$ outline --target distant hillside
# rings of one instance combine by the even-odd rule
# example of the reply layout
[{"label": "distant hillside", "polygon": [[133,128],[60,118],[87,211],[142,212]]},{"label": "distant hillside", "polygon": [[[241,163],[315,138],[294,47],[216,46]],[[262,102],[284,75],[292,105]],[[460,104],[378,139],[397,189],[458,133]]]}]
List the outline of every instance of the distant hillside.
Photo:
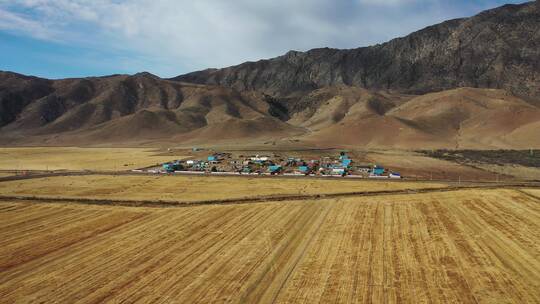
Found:
[{"label": "distant hillside", "polygon": [[452,149],[521,148],[540,147],[540,137],[534,130],[540,126],[540,109],[502,90],[490,89],[462,88],[449,90],[417,96],[393,95],[375,93],[352,87],[344,87],[339,91],[327,96],[328,88],[319,89],[308,95],[317,100],[317,96],[326,96],[316,102],[320,104],[316,111],[304,110],[295,115],[289,122],[308,128],[311,133],[303,135],[302,140],[316,145],[329,146],[344,145],[371,148],[401,148],[406,149],[443,147]]},{"label": "distant hillside", "polygon": [[[254,92],[240,92],[223,87],[180,83],[161,79],[148,73],[77,79],[49,80],[30,77],[8,72],[0,72],[0,107],[2,114],[0,124],[0,140],[14,143],[38,140],[44,143],[69,142],[81,143],[112,142],[126,142],[139,140],[160,139],[167,140],[176,135],[206,128],[228,129],[223,125],[246,125],[246,130],[229,129],[231,137],[238,138],[244,136],[267,136],[295,134],[295,128],[279,119],[280,109],[267,102],[264,95]],[[259,130],[249,134],[248,130]]]},{"label": "distant hillside", "polygon": [[0,75],[0,108],[4,109],[0,131],[0,144],[60,145],[168,143],[186,144],[295,142],[312,146],[353,146],[375,148],[517,148],[540,147],[540,137],[537,133],[540,122],[540,109],[502,90],[463,88],[417,96],[374,91],[348,86],[331,86],[315,90],[299,98],[294,107],[287,109],[280,106],[273,98],[254,91],[243,92],[219,86],[181,83],[162,79],[147,73],[78,79],[49,80],[3,72]]},{"label": "distant hillside", "polygon": [[199,71],[176,77],[174,80],[197,83],[216,84],[241,90],[257,90],[278,98],[299,96],[318,88],[337,85],[355,86],[375,90],[391,90],[403,93],[420,94],[459,87],[471,87],[504,89],[515,95],[534,100],[540,100],[540,3],[536,1],[518,5],[507,5],[483,12],[473,17],[447,21],[437,25],[431,26],[402,38],[398,38],[379,45],[346,50],[324,48],[301,52],[292,51],[280,57],[254,62],[248,62],[228,68]]}]

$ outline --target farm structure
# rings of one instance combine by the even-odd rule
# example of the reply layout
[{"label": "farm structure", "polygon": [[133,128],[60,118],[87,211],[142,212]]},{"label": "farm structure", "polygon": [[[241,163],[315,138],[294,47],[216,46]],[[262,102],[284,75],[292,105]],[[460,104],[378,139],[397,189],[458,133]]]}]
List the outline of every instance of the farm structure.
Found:
[{"label": "farm structure", "polygon": [[540,212],[538,199],[517,190],[461,190],[449,192],[320,200],[315,203],[301,201],[174,208],[95,206],[74,204],[1,202],[0,209],[0,297],[4,303],[52,303],[155,302],[198,303],[232,302],[237,303],[432,303],[540,303],[540,264],[538,257],[540,238]]}]

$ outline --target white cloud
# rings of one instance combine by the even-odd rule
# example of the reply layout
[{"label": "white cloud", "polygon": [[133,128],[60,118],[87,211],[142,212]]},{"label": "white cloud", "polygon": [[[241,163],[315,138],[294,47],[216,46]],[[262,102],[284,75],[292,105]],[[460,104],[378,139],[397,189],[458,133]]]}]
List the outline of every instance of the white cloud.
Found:
[{"label": "white cloud", "polygon": [[456,13],[441,6],[442,0],[359,0],[353,1],[305,0],[109,0],[0,0],[0,29],[26,33],[36,38],[56,40],[102,49],[112,49],[116,51],[128,50],[147,58],[146,62],[169,62],[169,64],[156,67],[148,66],[148,70],[169,76],[189,71],[209,67],[221,67],[252,60],[280,55],[291,49],[300,50],[327,46],[332,47],[351,48],[384,41],[445,19],[456,17]]},{"label": "white cloud", "polygon": [[58,33],[53,30],[46,27],[43,23],[33,20],[27,16],[15,14],[9,11],[0,8],[0,30],[4,30],[16,32],[30,35],[35,38],[44,39],[54,40]]},{"label": "white cloud", "polygon": [[391,6],[409,4],[415,2],[420,2],[417,0],[357,0],[362,4],[370,5],[387,6]]}]

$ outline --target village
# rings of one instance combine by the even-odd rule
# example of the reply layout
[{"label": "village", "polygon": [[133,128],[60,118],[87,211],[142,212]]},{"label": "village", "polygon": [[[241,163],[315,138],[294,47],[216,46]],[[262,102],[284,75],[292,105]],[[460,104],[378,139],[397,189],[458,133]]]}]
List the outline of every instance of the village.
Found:
[{"label": "village", "polygon": [[235,157],[230,153],[220,152],[215,152],[202,159],[196,159],[176,160],[164,163],[159,166],[150,167],[145,170],[135,170],[133,171],[161,174],[201,174],[224,175],[232,175],[309,176],[361,178],[381,178],[402,179],[401,174],[376,164],[357,163],[345,152],[341,152],[333,156],[326,156],[314,159],[305,159],[298,157],[285,156],[277,154],[269,155],[239,155]]}]

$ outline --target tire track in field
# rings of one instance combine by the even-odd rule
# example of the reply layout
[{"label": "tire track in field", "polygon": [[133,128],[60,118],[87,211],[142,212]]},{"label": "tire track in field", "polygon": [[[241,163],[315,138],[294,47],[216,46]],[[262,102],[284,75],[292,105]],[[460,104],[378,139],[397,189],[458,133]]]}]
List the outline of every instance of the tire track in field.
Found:
[{"label": "tire track in field", "polygon": [[[290,265],[286,265],[285,270],[285,276],[283,280],[279,283],[279,287],[274,291],[272,291],[272,285],[267,289],[272,292],[271,297],[271,301],[268,303],[276,303],[279,295],[289,280],[292,274],[298,266],[300,261],[304,258],[308,248],[309,248],[316,236],[319,235],[319,232],[323,224],[326,220],[332,208],[327,206],[324,211],[324,214],[320,216],[315,224],[315,228],[312,232],[311,236],[304,243],[300,245],[300,252],[293,259]],[[265,302],[264,294],[260,302]]]},{"label": "tire track in field", "polygon": [[[165,264],[158,267],[154,267],[150,273],[155,273],[146,284],[151,285],[155,285],[157,281],[161,281],[159,289],[155,289],[150,293],[141,286],[134,292],[122,296],[119,292],[114,296],[121,296],[121,298],[127,298],[135,302],[145,302],[145,297],[152,296],[153,293],[174,298],[169,294],[171,290],[180,285],[186,288],[181,282],[195,273],[202,275],[205,272],[200,272],[200,268],[230,245],[245,237],[246,233],[254,230],[255,226],[264,219],[264,214],[257,210],[243,211],[232,218],[222,217],[222,223],[213,223],[213,228],[204,228],[196,235],[198,244],[189,248],[179,259],[172,258]],[[217,227],[231,232],[231,236],[225,239],[219,234],[213,233],[213,229],[217,229]],[[144,278],[138,278],[128,286],[132,288],[137,282],[142,284]],[[174,273],[176,268],[182,268],[182,273],[175,277]],[[248,222],[251,226],[245,227],[238,224],[242,222]],[[187,242],[175,245],[177,247],[187,246]],[[169,279],[164,280],[160,277],[164,275]],[[178,293],[182,293],[181,289]]]},{"label": "tire track in field", "polygon": [[[168,257],[175,251],[192,241],[197,237],[207,236],[206,229],[211,229],[219,226],[227,221],[228,217],[234,210],[226,210],[222,213],[211,214],[204,222],[191,227],[190,231],[201,231],[196,233],[191,234],[190,237],[182,241],[178,241],[173,238],[168,240],[162,240],[159,244],[153,243],[149,244],[143,249],[138,250],[145,252],[153,248],[152,255],[152,259],[148,261],[143,268],[127,267],[130,270],[120,276],[114,281],[109,282],[108,286],[100,287],[108,290],[102,294],[95,297],[91,302],[100,303],[111,301],[117,296],[131,287],[136,286],[138,282],[150,276],[155,278],[155,280],[159,280],[161,276],[153,276],[155,272],[160,271],[161,275],[165,275],[165,270],[160,269],[172,263]],[[204,246],[203,245],[193,246],[188,250],[195,252]],[[130,294],[130,300],[137,301],[137,298]],[[192,214],[189,218],[195,218],[198,214]],[[138,288],[134,292],[139,292],[145,288]],[[212,243],[212,240],[208,240],[202,244],[209,243]],[[169,261],[163,266],[163,259]]]},{"label": "tire track in field", "polygon": [[[241,254],[242,246],[239,246],[242,240],[248,238],[252,238],[260,233],[259,228],[262,227],[266,227],[270,224],[275,224],[277,221],[272,221],[272,217],[263,218],[262,220],[257,220],[251,225],[242,229],[250,231],[250,232],[237,242],[232,243],[233,250],[228,251],[229,257],[225,260],[221,258],[221,265],[217,264],[213,265],[203,272],[203,276],[208,276],[217,275],[237,256]],[[191,293],[199,296],[195,297],[189,299],[195,303],[204,303],[213,302],[217,299],[205,299],[206,295],[213,295],[209,291],[201,292],[201,290],[205,291],[208,287],[201,284],[197,285],[196,281],[189,285],[196,285],[194,286],[186,286],[186,288],[178,292],[178,294],[183,294],[187,289]],[[219,295],[222,291],[227,289],[229,284],[216,284],[217,290],[219,291],[214,291],[215,295]],[[247,278],[251,275],[251,271],[246,271],[242,275]],[[222,252],[227,244],[226,244],[217,252]],[[227,281],[234,281],[233,276]],[[290,219],[285,222],[290,223],[292,219]],[[174,298],[176,293],[172,293]],[[197,266],[203,265],[201,264]]]},{"label": "tire track in field", "polygon": [[270,250],[269,254],[265,257],[265,261],[260,264],[260,270],[256,270],[257,273],[246,288],[239,300],[240,303],[259,303],[264,295],[276,281],[276,277],[279,277],[286,267],[287,264],[296,251],[298,246],[302,243],[302,239],[305,231],[311,229],[314,218],[320,217],[321,207],[317,206],[310,206],[304,205],[292,219],[290,219],[284,227],[288,232],[279,243],[274,246],[274,250]]}]

